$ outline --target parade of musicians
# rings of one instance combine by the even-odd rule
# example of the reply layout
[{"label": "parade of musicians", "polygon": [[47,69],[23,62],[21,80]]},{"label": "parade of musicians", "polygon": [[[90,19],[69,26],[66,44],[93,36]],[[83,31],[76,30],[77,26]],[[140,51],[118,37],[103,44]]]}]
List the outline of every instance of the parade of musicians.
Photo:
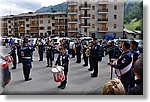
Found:
[{"label": "parade of musicians", "polygon": [[[85,83],[89,80],[99,79],[101,77],[106,77],[107,80],[103,80],[104,81],[103,85],[97,85],[103,87],[102,90],[99,87],[95,92],[99,91],[99,94],[143,94],[143,85],[142,78],[143,74],[142,49],[138,48],[138,43],[134,40],[127,40],[120,39],[118,42],[113,40],[100,40],[96,37],[91,38],[85,37],[80,37],[72,39],[72,45],[70,39],[66,37],[57,37],[59,38],[55,41],[56,37],[52,38],[51,37],[43,38],[36,38],[35,45],[33,40],[29,40],[31,39],[27,37],[23,37],[22,42],[18,41],[17,44],[11,37],[9,41],[5,40],[4,54],[6,55],[6,51],[13,58],[12,65],[13,67],[9,69],[11,73],[11,80],[5,88],[13,88],[13,84],[16,85],[13,81],[15,71],[19,70],[20,74],[16,75],[23,81],[18,82],[18,84],[22,84],[26,82],[30,82],[33,84],[32,88],[37,85],[31,82],[35,80],[35,77],[31,75],[38,74],[37,78],[43,75],[32,71],[32,68],[36,70],[35,63],[39,66],[41,70],[48,69],[48,72],[44,74],[52,75],[47,77],[49,80],[49,84],[54,83],[58,89],[55,90],[63,90],[67,89],[72,81],[68,79],[72,77],[76,75],[70,74],[72,70],[74,71],[80,69],[78,73],[73,73],[77,75],[83,71],[87,71],[82,74],[88,73],[84,77],[88,77],[88,80],[81,80],[78,86],[79,88],[81,83]],[[51,87],[49,85],[49,89],[47,86],[47,90],[51,91]],[[92,85],[87,83],[85,87]],[[103,69],[107,70],[107,74],[106,71],[100,71]],[[83,94],[93,94],[89,92]],[[106,68],[103,68],[102,63]],[[79,92],[74,94],[81,94]],[[57,44],[57,40],[60,40]],[[13,95],[14,93],[9,92]],[[93,84],[98,84],[97,82]],[[78,78],[80,79],[80,75]],[[63,92],[66,94],[68,93]],[[105,60],[105,66],[104,64]],[[25,87],[28,88],[28,86]],[[16,87],[21,88],[22,87]],[[43,84],[45,83],[40,83]],[[81,92],[82,94],[82,89]],[[94,90],[93,93],[94,95]]]}]

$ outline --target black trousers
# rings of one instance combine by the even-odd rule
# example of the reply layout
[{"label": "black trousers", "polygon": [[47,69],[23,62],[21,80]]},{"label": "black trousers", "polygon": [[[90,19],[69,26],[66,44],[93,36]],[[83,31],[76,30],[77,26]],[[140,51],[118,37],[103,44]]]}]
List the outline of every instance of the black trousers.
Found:
[{"label": "black trousers", "polygon": [[47,54],[46,58],[47,56],[47,63],[48,67],[49,65],[52,66],[53,57],[54,56],[48,53]]},{"label": "black trousers", "polygon": [[23,70],[24,78],[27,79],[28,79],[30,74],[30,68],[24,68],[23,66]]},{"label": "black trousers", "polygon": [[67,79],[68,69],[66,70],[64,70],[65,79],[62,83],[61,81],[61,85],[66,85],[67,81]]},{"label": "black trousers", "polygon": [[18,60],[19,64],[20,63],[22,62],[21,57],[21,53],[19,52],[17,52]]},{"label": "black trousers", "polygon": [[41,50],[39,53],[40,61],[43,61],[43,52]]},{"label": "black trousers", "polygon": [[89,56],[89,60],[90,68],[91,69],[93,70],[92,61],[92,56]]},{"label": "black trousers", "polygon": [[93,74],[96,75],[98,75],[98,59],[94,58],[92,58],[92,66],[94,70]]},{"label": "black trousers", "polygon": [[79,51],[77,54],[77,62],[80,63],[81,63],[81,53]]},{"label": "black trousers", "polygon": [[83,53],[83,57],[85,65],[88,65],[88,58],[85,53],[84,55]]},{"label": "black trousers", "polygon": [[76,57],[75,56],[75,52],[74,49],[71,50],[72,58]]},{"label": "black trousers", "polygon": [[16,55],[12,55],[13,59],[13,67],[16,68],[17,62]]}]

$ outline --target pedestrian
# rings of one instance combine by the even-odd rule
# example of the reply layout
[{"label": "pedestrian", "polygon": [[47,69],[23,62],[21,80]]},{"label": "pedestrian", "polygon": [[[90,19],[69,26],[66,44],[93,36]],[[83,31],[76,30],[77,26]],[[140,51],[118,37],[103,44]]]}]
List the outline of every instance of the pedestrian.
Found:
[{"label": "pedestrian", "polygon": [[55,65],[63,66],[64,68],[64,70],[65,80],[62,82],[61,83],[58,87],[58,88],[65,89],[67,82],[68,66],[69,64],[69,56],[67,52],[65,51],[67,51],[66,48],[63,48],[60,50],[61,52],[58,57]]},{"label": "pedestrian", "polygon": [[14,40],[11,38],[10,37],[9,45],[10,47],[13,43],[14,45]]},{"label": "pedestrian", "polygon": [[71,51],[72,57],[70,58],[75,58],[75,40],[74,43],[72,45]]},{"label": "pedestrian", "polygon": [[134,63],[134,67],[135,75],[137,79],[135,81],[136,86],[128,90],[127,95],[143,95],[143,57],[141,54],[140,58],[141,59],[139,59]]},{"label": "pedestrian", "polygon": [[79,39],[77,39],[75,44],[76,52],[77,59],[76,63],[81,63],[81,43]]},{"label": "pedestrian", "polygon": [[23,66],[23,72],[25,80],[26,81],[32,80],[32,78],[30,78],[30,71],[32,67],[31,54],[31,52],[32,54],[34,50],[35,52],[35,49],[29,46],[28,45],[28,39],[24,39],[22,48],[21,49],[22,64]]},{"label": "pedestrian", "polygon": [[126,91],[127,92],[130,86],[130,83],[132,79],[131,79],[133,74],[132,69],[131,71],[133,60],[133,56],[130,50],[130,44],[126,42],[125,41],[122,45],[122,49],[123,53],[122,54],[117,61],[117,62],[118,63],[114,64],[110,62],[109,65],[114,68],[115,68],[115,70],[116,74],[121,81],[124,86],[124,87]]},{"label": "pedestrian", "polygon": [[105,84],[103,87],[103,95],[124,95],[125,94],[125,90],[123,85],[119,79],[115,78],[113,78],[113,79],[109,81],[106,83]]},{"label": "pedestrian", "polygon": [[[131,52],[133,55],[133,60],[132,69],[133,73],[134,73],[134,64],[138,59],[140,55],[140,51],[138,49],[138,42],[134,41],[131,41],[130,44]],[[130,83],[130,88],[136,87],[135,86],[135,82],[134,84],[135,80],[135,75],[133,74],[132,79]]]},{"label": "pedestrian", "polygon": [[42,39],[41,39],[38,45],[38,49],[39,57],[40,57],[39,61],[43,61],[43,56],[45,49],[44,44]]},{"label": "pedestrian", "polygon": [[98,76],[98,62],[101,57],[100,46],[98,42],[98,38],[93,38],[93,45],[91,49],[91,54],[92,66],[94,71],[91,75],[92,78],[93,76],[93,78]]},{"label": "pedestrian", "polygon": [[16,53],[16,49],[17,49],[14,43],[12,43],[11,46],[11,52],[9,53],[13,58],[13,65],[12,69],[16,69],[17,63]]}]

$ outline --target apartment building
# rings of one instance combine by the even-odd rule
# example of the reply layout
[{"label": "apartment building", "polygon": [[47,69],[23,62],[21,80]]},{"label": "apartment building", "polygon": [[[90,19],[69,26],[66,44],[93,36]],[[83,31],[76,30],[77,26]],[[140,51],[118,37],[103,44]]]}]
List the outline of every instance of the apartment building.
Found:
[{"label": "apartment building", "polygon": [[96,36],[100,38],[102,38],[107,34],[112,34],[116,35],[117,38],[123,36],[123,32],[124,6],[124,0],[68,0],[68,35],[73,37],[78,36],[92,36],[92,37]]},{"label": "apartment building", "polygon": [[17,15],[13,15],[1,17],[1,32],[2,36],[7,36],[11,35],[19,37],[22,36],[31,36],[35,37],[50,36],[68,36],[67,31],[67,13],[62,12],[48,13],[50,12],[42,13],[34,13],[30,12],[28,13],[24,13]]}]

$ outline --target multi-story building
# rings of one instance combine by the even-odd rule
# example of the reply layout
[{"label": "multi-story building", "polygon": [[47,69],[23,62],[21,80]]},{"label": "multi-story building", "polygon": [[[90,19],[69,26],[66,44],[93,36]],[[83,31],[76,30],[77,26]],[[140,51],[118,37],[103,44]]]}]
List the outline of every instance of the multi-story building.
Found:
[{"label": "multi-story building", "polygon": [[11,35],[16,36],[31,36],[35,37],[50,36],[68,36],[67,33],[67,13],[62,12],[48,13],[50,12],[42,13],[36,13],[28,12],[30,13],[25,13],[17,15],[15,15],[5,16],[1,18],[1,33],[3,36],[7,36]]},{"label": "multi-story building", "polygon": [[124,0],[68,0],[68,35],[71,36],[76,36],[77,34],[81,36],[96,36],[100,38],[102,38],[107,34],[115,34],[117,38],[123,36],[123,32],[124,6]]},{"label": "multi-story building", "polygon": [[116,39],[123,36],[123,31],[124,11],[124,0],[68,0],[68,13],[62,12],[57,12],[49,13],[51,12],[38,13],[34,13],[30,12],[17,15],[13,15],[2,17],[1,22],[2,26],[1,27],[1,33],[2,35],[27,36],[36,36],[34,37],[43,36],[67,36],[71,37],[82,36],[89,36],[93,37],[96,36],[100,38],[102,38],[107,34],[112,34],[116,35]]}]

